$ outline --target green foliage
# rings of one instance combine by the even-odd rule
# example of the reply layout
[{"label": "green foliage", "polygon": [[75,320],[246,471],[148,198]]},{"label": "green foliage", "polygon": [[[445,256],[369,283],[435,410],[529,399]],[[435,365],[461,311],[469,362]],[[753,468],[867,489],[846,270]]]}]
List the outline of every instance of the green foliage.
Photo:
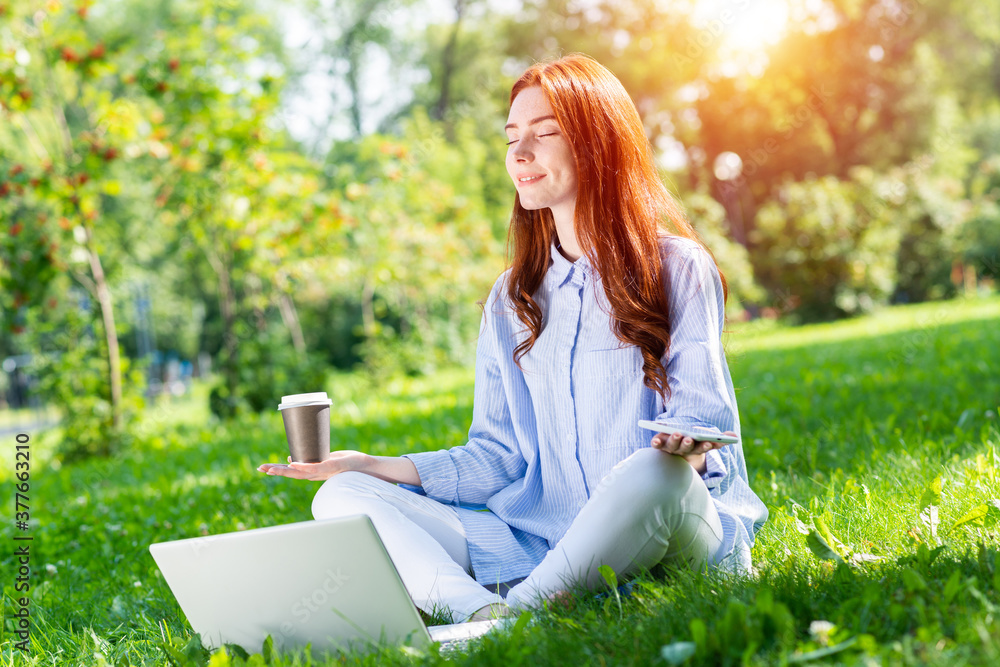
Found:
[{"label": "green foliage", "polygon": [[337,208],[343,220],[343,235],[332,242],[331,274],[337,277],[335,293],[352,298],[361,307],[363,343],[361,353],[368,368],[379,377],[400,370],[413,373],[427,372],[445,362],[470,361],[481,313],[474,303],[485,297],[503,267],[496,208],[489,203],[495,200],[502,160],[496,154],[500,141],[486,143],[471,122],[461,122],[451,128],[455,142],[447,142],[445,124],[432,120],[418,110],[406,124],[402,137],[371,135],[360,141],[336,145],[328,158],[331,186],[345,193]]},{"label": "green foliage", "polygon": [[[38,202],[25,199],[6,199],[0,196],[0,217],[7,223],[0,233],[0,312],[16,316],[5,318],[4,327],[19,334],[24,328],[23,315],[27,305],[41,302],[57,272],[54,262],[54,253],[58,246],[58,240],[52,238],[52,232],[45,224],[49,215]],[[5,185],[16,193],[30,186],[30,177],[23,164],[13,162],[0,148],[0,176],[6,175]]]},{"label": "green foliage", "polygon": [[203,646],[199,635],[195,634],[185,642],[160,642],[159,648],[165,654],[170,665],[174,667],[203,667],[209,663],[210,651]]},{"label": "green foliage", "polygon": [[[975,167],[969,189],[972,196],[972,205],[967,221],[957,234],[957,245],[962,251],[964,261],[971,263],[975,266],[978,274],[1000,280],[1000,155],[989,155]],[[1000,151],[1000,130],[997,130],[998,144],[994,149]]]},{"label": "green foliage", "polygon": [[611,591],[612,595],[608,600],[614,599],[618,609],[620,618],[622,614],[621,596],[618,588],[618,582],[617,575],[611,567],[603,563],[598,569],[602,577]]},{"label": "green foliage", "polygon": [[[42,298],[50,281],[65,290],[70,281],[53,281],[56,276],[69,277],[85,288],[101,307],[103,343],[73,349],[75,365],[65,367],[85,374],[106,365],[107,383],[86,385],[100,393],[72,390],[60,394],[76,426],[89,414],[92,428],[69,428],[74,456],[113,450],[131,410],[122,390],[122,366],[118,350],[113,289],[121,273],[140,274],[135,266],[164,251],[163,238],[142,238],[150,222],[160,224],[155,209],[173,202],[184,220],[198,223],[202,211],[216,212],[207,202],[237,205],[246,199],[240,172],[221,175],[230,188],[215,188],[221,169],[212,176],[201,169],[238,157],[245,172],[261,166],[248,156],[260,143],[260,126],[278,97],[272,73],[250,77],[247,68],[274,70],[263,51],[277,42],[268,38],[269,24],[249,7],[211,3],[126,3],[94,21],[89,2],[76,7],[56,2],[19,3],[10,16],[0,16],[0,36],[4,51],[17,54],[12,64],[4,59],[2,74],[21,88],[45,91],[15,105],[0,104],[12,122],[0,124],[0,166],[16,180],[0,185],[0,216],[14,222],[13,234],[4,236],[0,284],[14,294],[13,312],[23,307],[41,312]],[[214,238],[240,253],[249,254],[234,238]],[[108,408],[114,434],[99,426]],[[276,208],[284,205],[280,193],[264,200]],[[199,170],[198,189],[182,176]],[[24,331],[23,323],[6,319],[11,330]],[[159,164],[176,152],[168,170]],[[218,263],[226,281],[228,267],[224,260]],[[256,235],[265,243],[271,236]],[[223,92],[236,86],[238,93]]]},{"label": "green foliage", "polygon": [[707,664],[734,665],[746,664],[752,656],[760,651],[788,652],[795,646],[795,620],[785,605],[775,601],[773,594],[768,589],[761,589],[753,604],[749,605],[737,599],[731,599],[721,612],[721,618],[710,632],[703,620],[696,618],[690,621],[690,633],[697,648],[696,654]]},{"label": "green foliage", "polygon": [[[277,409],[277,403],[282,395],[322,390],[327,384],[328,366],[318,355],[311,353],[300,355],[283,337],[266,333],[241,345],[240,370],[240,385],[242,389],[237,406],[242,405],[256,413]],[[227,387],[224,381],[213,388],[210,394],[210,408],[213,414],[223,419],[230,419],[238,415],[239,409],[233,409],[233,402],[227,401]]]},{"label": "green foliage", "polygon": [[987,528],[991,528],[1000,522],[1000,500],[996,499],[992,499],[987,503],[981,504],[973,508],[957,519],[953,525],[952,530],[966,525],[971,526],[981,526]]},{"label": "green foliage", "polygon": [[962,188],[956,180],[935,175],[927,159],[879,175],[867,168],[854,168],[848,181],[831,177],[784,184],[776,199],[764,205],[758,213],[756,229],[749,235],[753,245],[752,255],[758,279],[768,288],[773,304],[784,313],[793,311],[799,320],[820,320],[868,312],[892,299],[904,302],[938,299],[954,295],[955,287],[951,280],[952,262],[960,260],[955,249],[958,237],[965,224],[967,204],[961,200]]},{"label": "green foliage", "polygon": [[898,205],[898,223],[903,230],[897,256],[897,274],[896,299],[903,302],[920,301],[950,297],[956,292],[951,280],[952,263],[959,258],[955,248],[955,238],[964,222],[961,184],[947,179],[927,177],[922,171],[914,170],[906,185],[906,193]]},{"label": "green foliage", "polygon": [[792,311],[803,320],[815,320],[865,312],[886,301],[895,283],[894,256],[898,247],[900,231],[894,217],[893,197],[898,184],[878,179],[868,170],[856,170],[849,182],[830,177],[786,183],[775,200],[763,206],[758,214],[757,227],[749,236],[755,250],[751,255],[757,277],[769,291],[776,306],[785,312]]},{"label": "green foliage", "polygon": [[726,279],[729,292],[726,311],[731,315],[740,316],[745,305],[761,302],[766,295],[756,282],[747,249],[733,240],[728,230],[723,207],[705,193],[690,193],[684,198],[683,203],[691,223],[714,256]]},{"label": "green foliage", "polygon": [[142,374],[127,361],[123,368],[124,385],[123,398],[123,425],[115,427],[109,396],[107,362],[101,356],[101,322],[89,313],[82,313],[73,307],[53,313],[51,318],[41,319],[32,314],[29,326],[42,350],[34,356],[30,371],[37,379],[36,395],[44,402],[59,407],[62,436],[56,451],[57,458],[68,463],[94,456],[108,457],[119,453],[134,442],[134,434],[127,428],[145,407],[141,392]]}]

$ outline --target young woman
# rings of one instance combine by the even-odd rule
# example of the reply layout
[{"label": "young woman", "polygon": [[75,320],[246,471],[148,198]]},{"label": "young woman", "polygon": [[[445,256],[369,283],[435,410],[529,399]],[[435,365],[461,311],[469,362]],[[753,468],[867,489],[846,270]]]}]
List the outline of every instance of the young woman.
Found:
[{"label": "young woman", "polygon": [[448,450],[384,457],[339,450],[322,463],[263,464],[260,471],[299,479],[326,480],[311,503],[314,518],[369,514],[416,605],[423,609],[448,607],[456,621],[483,618],[525,606],[576,585],[599,586],[599,566],[608,564],[621,578],[661,562],[708,563],[747,571],[754,534],[767,517],[767,510],[749,487],[740,443],[724,446],[671,433],[652,435],[637,425],[638,420],[662,418],[679,427],[699,427],[739,436],[740,426],[734,391],[721,342],[727,288],[714,262],[659,179],[639,115],[622,85],[608,70],[586,56],[574,55],[529,67],[511,91],[506,166],[516,189],[510,232],[513,254],[510,268],[497,280],[485,305],[477,353],[474,409],[468,444]]}]

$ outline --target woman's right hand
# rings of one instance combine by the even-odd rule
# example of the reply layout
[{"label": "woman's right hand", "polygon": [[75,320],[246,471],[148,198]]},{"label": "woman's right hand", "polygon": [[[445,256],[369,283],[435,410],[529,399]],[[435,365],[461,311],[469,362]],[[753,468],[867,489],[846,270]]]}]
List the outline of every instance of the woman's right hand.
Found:
[{"label": "woman's right hand", "polygon": [[326,460],[316,463],[292,462],[290,456],[287,464],[265,463],[258,467],[258,471],[268,474],[306,480],[323,481],[339,473],[351,471],[361,472],[392,483],[403,483],[420,487],[421,481],[415,465],[408,459],[400,457],[376,456],[353,450],[339,450],[330,453]]},{"label": "woman's right hand", "polygon": [[373,457],[362,452],[351,450],[338,450],[330,453],[326,460],[316,463],[292,462],[289,456],[287,464],[265,463],[258,467],[258,471],[271,475],[275,475],[307,480],[322,481],[342,472],[353,471],[364,471],[372,466]]}]

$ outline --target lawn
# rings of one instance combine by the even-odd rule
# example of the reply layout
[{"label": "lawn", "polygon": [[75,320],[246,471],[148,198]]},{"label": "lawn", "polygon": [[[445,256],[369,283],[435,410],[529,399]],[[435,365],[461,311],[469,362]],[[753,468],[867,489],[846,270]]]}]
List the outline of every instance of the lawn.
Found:
[{"label": "lawn", "polygon": [[[795,328],[734,326],[726,343],[741,412],[745,451],[752,485],[772,513],[754,548],[756,575],[743,580],[664,569],[636,579],[627,597],[579,595],[564,607],[537,610],[511,630],[486,637],[451,657],[388,647],[378,654],[339,656],[334,661],[369,664],[686,664],[891,664],[1000,665],[1000,528],[1000,413],[1000,298],[892,308],[872,316],[834,324]],[[285,442],[280,417],[272,413],[225,426],[208,420],[203,385],[192,396],[152,406],[140,428],[140,446],[114,460],[59,466],[50,453],[59,431],[31,435],[31,644],[29,657],[15,650],[14,621],[14,437],[5,435],[0,501],[7,514],[1,530],[4,606],[0,664],[206,664],[207,660],[147,551],[153,542],[308,520],[311,497],[320,484],[265,477],[254,470],[259,463],[284,459]],[[473,374],[462,369],[420,379],[400,378],[375,390],[357,375],[337,376],[328,389],[334,396],[332,446],[391,454],[463,444],[471,415]],[[308,655],[265,656],[270,664],[310,664]],[[221,650],[210,657],[212,665],[243,664]]]}]

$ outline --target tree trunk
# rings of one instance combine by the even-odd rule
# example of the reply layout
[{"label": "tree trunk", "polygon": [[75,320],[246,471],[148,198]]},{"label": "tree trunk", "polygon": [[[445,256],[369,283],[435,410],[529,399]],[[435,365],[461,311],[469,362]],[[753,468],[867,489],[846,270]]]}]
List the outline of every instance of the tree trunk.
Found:
[{"label": "tree trunk", "polygon": [[350,112],[351,122],[355,138],[360,138],[362,134],[362,116],[359,79],[360,59],[360,52],[364,45],[359,46],[352,40],[345,45],[345,54],[348,65],[346,80],[351,95]]},{"label": "tree trunk", "polygon": [[86,242],[97,299],[101,308],[108,352],[110,387],[113,425],[115,432],[121,427],[122,415],[122,389],[120,355],[115,322],[113,312],[113,303],[96,247],[93,240],[93,235],[89,225],[84,222],[83,226],[86,236]]},{"label": "tree trunk", "polygon": [[364,333],[366,338],[372,338],[375,334],[374,297],[374,281],[369,277],[365,282],[362,289],[362,312]]},{"label": "tree trunk", "polygon": [[287,293],[281,292],[278,298],[279,309],[283,320],[290,333],[295,350],[300,358],[304,358],[306,352],[306,348],[303,334],[295,305],[291,297]]},{"label": "tree trunk", "polygon": [[465,8],[466,0],[455,0],[455,10],[457,15],[451,34],[442,54],[441,65],[441,91],[433,115],[436,120],[444,120],[450,101],[450,83],[455,67],[455,51]]},{"label": "tree trunk", "polygon": [[234,409],[238,388],[238,342],[235,330],[236,309],[234,296],[230,280],[230,272],[226,262],[212,251],[207,249],[208,259],[219,280],[219,289],[220,307],[223,320],[223,330],[224,348],[226,352],[223,367],[223,371],[229,393],[227,401],[230,407]]},{"label": "tree trunk", "polygon": [[336,48],[336,53],[347,62],[348,69],[345,78],[351,97],[351,101],[349,110],[352,127],[356,138],[362,137],[362,119],[361,86],[360,81],[362,77],[361,64],[365,47],[369,40],[368,33],[371,26],[371,21],[377,9],[383,4],[385,0],[371,0],[362,7],[357,18],[343,34]]}]

